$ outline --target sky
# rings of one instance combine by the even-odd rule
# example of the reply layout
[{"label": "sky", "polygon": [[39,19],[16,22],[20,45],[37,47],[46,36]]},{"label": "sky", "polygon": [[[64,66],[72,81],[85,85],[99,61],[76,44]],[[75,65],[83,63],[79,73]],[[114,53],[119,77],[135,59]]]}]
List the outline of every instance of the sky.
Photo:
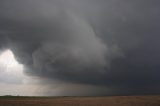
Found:
[{"label": "sky", "polygon": [[129,95],[160,94],[160,47],[159,48],[160,42],[160,29],[160,1],[156,0],[119,0],[46,0],[1,0],[0,3],[0,95],[4,95],[51,96],[88,96],[121,95]]}]

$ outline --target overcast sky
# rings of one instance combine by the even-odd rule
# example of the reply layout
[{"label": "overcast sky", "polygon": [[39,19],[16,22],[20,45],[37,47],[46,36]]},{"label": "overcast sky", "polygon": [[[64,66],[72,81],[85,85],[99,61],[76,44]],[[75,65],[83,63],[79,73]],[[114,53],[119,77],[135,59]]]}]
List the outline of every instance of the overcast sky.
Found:
[{"label": "overcast sky", "polygon": [[0,3],[0,95],[6,95],[10,94],[15,95],[77,95],[120,95],[155,94],[160,94],[160,41],[160,29],[160,0],[79,0],[11,0],[1,0]]}]

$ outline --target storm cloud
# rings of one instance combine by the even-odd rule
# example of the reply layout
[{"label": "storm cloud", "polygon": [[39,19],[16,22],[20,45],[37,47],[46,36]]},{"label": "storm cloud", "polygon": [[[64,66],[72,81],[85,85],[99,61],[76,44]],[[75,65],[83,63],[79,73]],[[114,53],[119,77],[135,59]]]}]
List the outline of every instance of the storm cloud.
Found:
[{"label": "storm cloud", "polygon": [[[49,80],[48,82],[50,85],[52,81],[61,81],[64,83],[74,85],[79,84],[89,86],[94,86],[93,95],[104,94],[129,94],[160,93],[159,89],[160,89],[159,69],[160,57],[159,36],[160,20],[159,1],[155,0],[140,0],[142,1],[123,0],[119,1],[115,0],[51,0],[42,1],[44,0],[16,0],[12,1],[6,0],[0,0],[0,46],[1,50],[10,49],[14,54],[17,61],[24,66],[24,73],[30,76],[37,76],[42,79],[45,78]],[[104,88],[108,88],[112,89],[112,92],[108,93],[109,89],[104,90]],[[87,87],[86,91],[91,90],[93,87]],[[102,87],[101,90],[95,87]],[[62,94],[70,95],[64,92]],[[63,86],[67,88],[67,86]]]}]

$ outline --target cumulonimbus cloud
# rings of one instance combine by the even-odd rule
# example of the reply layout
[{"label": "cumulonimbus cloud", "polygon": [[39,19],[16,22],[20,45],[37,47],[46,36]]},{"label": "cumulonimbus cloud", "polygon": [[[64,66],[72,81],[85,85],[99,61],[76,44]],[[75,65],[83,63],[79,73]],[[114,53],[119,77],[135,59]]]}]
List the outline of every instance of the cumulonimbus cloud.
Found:
[{"label": "cumulonimbus cloud", "polygon": [[[56,79],[67,81],[71,81],[82,83],[88,83],[93,82],[89,80],[94,79],[96,74],[101,74],[106,71],[109,66],[111,53],[119,49],[113,49],[109,48],[107,44],[95,31],[93,27],[89,21],[84,17],[72,11],[68,7],[61,8],[55,5],[51,8],[48,1],[48,6],[46,8],[47,3],[40,1],[36,2],[26,1],[23,4],[21,1],[21,6],[17,6],[14,1],[13,4],[5,2],[1,3],[3,4],[1,11],[1,18],[1,22],[4,21],[5,26],[1,26],[1,38],[4,38],[2,44],[7,45],[8,48],[11,49],[15,56],[18,61],[19,62],[24,65],[26,73],[33,75],[41,76]],[[85,79],[81,78],[86,75],[89,77]],[[18,13],[22,11],[22,14]],[[7,8],[9,4],[9,8]],[[31,9],[27,8],[30,7]]]},{"label": "cumulonimbus cloud", "polygon": [[24,71],[29,75],[44,77],[50,79],[57,79],[66,82],[86,84],[111,86],[115,87],[132,89],[133,88],[137,89],[152,85],[151,80],[155,82],[153,85],[158,87],[159,79],[157,75],[157,71],[159,68],[159,54],[160,50],[158,46],[159,44],[159,27],[160,17],[158,1],[154,1],[150,2],[149,0],[136,1],[126,0],[119,1],[111,0],[89,0],[85,1],[73,0],[68,0],[68,2],[61,0],[46,1],[38,0],[30,1],[32,0],[17,0],[13,1],[5,0],[0,1],[0,47],[2,51],[6,48],[11,49],[15,56],[18,62],[24,65],[25,69]]}]

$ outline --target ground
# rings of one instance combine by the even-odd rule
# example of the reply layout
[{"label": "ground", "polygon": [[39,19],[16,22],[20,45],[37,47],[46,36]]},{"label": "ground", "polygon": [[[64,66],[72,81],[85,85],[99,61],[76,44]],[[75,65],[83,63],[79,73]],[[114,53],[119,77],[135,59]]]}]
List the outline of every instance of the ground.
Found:
[{"label": "ground", "polygon": [[0,97],[0,106],[160,106],[160,96],[115,96],[97,97],[26,97],[16,96],[18,97],[2,96],[4,97]]}]

